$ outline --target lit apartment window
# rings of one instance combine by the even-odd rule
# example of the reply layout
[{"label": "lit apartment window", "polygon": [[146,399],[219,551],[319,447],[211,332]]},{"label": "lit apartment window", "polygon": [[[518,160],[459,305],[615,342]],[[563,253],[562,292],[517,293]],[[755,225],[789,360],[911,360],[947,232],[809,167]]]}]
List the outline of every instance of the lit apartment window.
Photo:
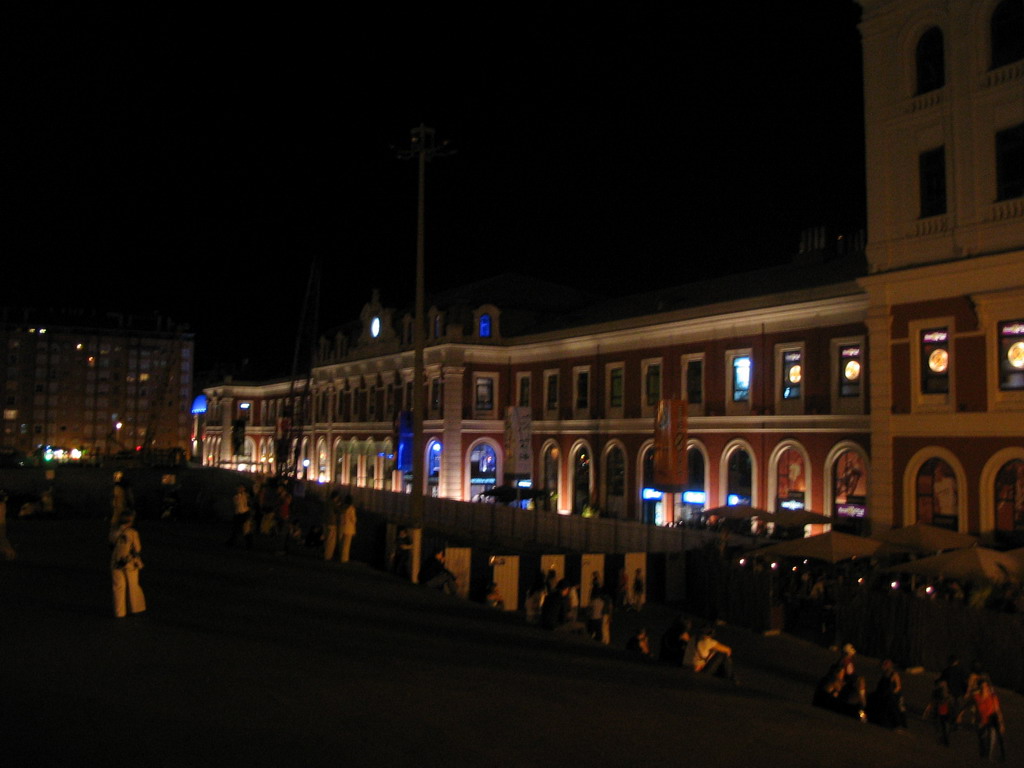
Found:
[{"label": "lit apartment window", "polygon": [[609,372],[609,408],[622,408],[624,400],[624,369],[621,367],[614,367]]},{"label": "lit apartment window", "polygon": [[731,390],[731,394],[733,402],[749,402],[749,397],[752,372],[752,361],[750,355],[739,355],[732,358],[731,362],[732,370],[731,379],[732,385]]},{"label": "lit apartment window", "polygon": [[859,343],[839,346],[838,363],[839,369],[838,373],[839,391],[839,396],[852,398],[859,397],[861,392],[862,370],[863,366],[862,357],[862,350]]},{"label": "lit apartment window", "polygon": [[1024,390],[1024,318],[1013,321],[999,323],[999,375],[1000,389],[1004,391],[1019,391]]},{"label": "lit apartment window", "polygon": [[949,390],[949,368],[950,364],[949,345],[949,334],[947,328],[932,328],[921,331],[920,343],[921,357],[921,390],[923,394],[946,394]]},{"label": "lit apartment window", "polygon": [[479,319],[479,334],[480,338],[490,338],[492,333],[491,328],[491,314],[482,314]]},{"label": "lit apartment window", "polygon": [[947,209],[945,158],[944,147],[939,147],[919,154],[920,217],[925,218],[945,214]]}]

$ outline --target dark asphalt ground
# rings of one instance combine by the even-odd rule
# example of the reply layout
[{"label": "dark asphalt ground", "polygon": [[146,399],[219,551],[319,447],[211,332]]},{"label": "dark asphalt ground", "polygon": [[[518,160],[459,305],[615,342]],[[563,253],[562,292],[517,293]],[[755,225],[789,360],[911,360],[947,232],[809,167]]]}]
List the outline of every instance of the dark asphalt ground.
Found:
[{"label": "dark asphalt ground", "polygon": [[[0,759],[2,766],[442,766],[626,766],[688,764],[715,766],[948,766],[980,763],[973,733],[958,732],[950,749],[939,746],[930,724],[920,719],[934,672],[905,676],[911,713],[909,730],[899,734],[810,707],[812,687],[834,657],[829,651],[786,635],[767,637],[725,626],[719,636],[734,647],[741,686],[630,658],[622,648],[633,627],[642,622],[656,640],[676,611],[651,604],[640,614],[617,614],[610,648],[528,626],[515,614],[505,614],[400,581],[362,563],[324,564],[315,550],[299,547],[281,558],[268,550],[225,549],[227,525],[139,522],[146,568],[140,575],[150,610],[138,618],[112,619],[105,521],[10,519],[9,536],[20,557],[0,566]],[[1024,765],[1024,702],[1020,695],[999,691],[1007,714],[1009,764]],[[877,660],[859,660],[871,687],[877,679]]]}]

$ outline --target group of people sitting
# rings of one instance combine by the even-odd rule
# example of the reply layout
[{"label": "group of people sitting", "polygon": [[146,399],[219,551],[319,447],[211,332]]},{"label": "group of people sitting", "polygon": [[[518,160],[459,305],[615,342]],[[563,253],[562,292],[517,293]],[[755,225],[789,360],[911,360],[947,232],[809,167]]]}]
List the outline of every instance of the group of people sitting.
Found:
[{"label": "group of people sitting", "polygon": [[[704,624],[697,632],[693,632],[693,622],[681,615],[672,622],[662,635],[658,657],[661,662],[689,669],[702,674],[721,677],[738,684],[732,658],[732,648],[717,639],[715,625],[711,623]],[[649,660],[654,658],[646,628],[640,628],[627,642],[627,650]]]}]

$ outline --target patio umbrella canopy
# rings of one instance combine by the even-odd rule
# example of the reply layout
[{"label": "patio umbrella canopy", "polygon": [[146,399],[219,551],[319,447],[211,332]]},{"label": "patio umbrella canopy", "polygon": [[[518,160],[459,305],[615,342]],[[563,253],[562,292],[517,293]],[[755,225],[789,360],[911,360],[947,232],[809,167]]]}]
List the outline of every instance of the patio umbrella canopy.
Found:
[{"label": "patio umbrella canopy", "polygon": [[761,558],[789,557],[819,560],[834,564],[849,559],[860,557],[871,557],[883,544],[877,540],[834,531],[830,531],[815,536],[787,541],[754,550],[751,554]]},{"label": "patio umbrella canopy", "polygon": [[813,524],[832,524],[832,519],[824,515],[806,510],[781,510],[775,513],[766,510],[745,505],[738,505],[734,506],[725,506],[704,510],[703,514],[709,516],[714,515],[720,518],[735,519],[748,519],[757,517],[766,522],[774,522],[777,526],[788,527],[801,526]]},{"label": "patio umbrella canopy", "polygon": [[888,567],[885,571],[970,582],[985,581],[1003,581],[1009,578],[1019,578],[1024,570],[1021,561],[1009,553],[978,546],[964,549],[955,550],[905,563]]},{"label": "patio umbrella canopy", "polygon": [[873,537],[885,544],[880,554],[895,553],[933,554],[950,550],[962,549],[976,546],[979,542],[976,537],[924,523],[916,523],[911,525],[878,533]]}]

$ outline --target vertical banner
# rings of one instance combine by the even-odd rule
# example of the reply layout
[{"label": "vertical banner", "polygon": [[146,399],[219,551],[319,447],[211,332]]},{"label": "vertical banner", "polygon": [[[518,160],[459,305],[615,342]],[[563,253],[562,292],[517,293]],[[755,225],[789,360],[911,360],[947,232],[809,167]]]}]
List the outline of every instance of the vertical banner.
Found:
[{"label": "vertical banner", "polygon": [[532,473],[532,419],[530,409],[526,407],[508,407],[506,416],[505,433],[505,474],[515,476],[530,477]]},{"label": "vertical banner", "polygon": [[687,480],[687,462],[686,453],[687,431],[687,404],[685,400],[671,399],[664,399],[660,401],[655,424],[654,449],[654,467],[653,488],[665,492],[680,492],[684,490]]}]

